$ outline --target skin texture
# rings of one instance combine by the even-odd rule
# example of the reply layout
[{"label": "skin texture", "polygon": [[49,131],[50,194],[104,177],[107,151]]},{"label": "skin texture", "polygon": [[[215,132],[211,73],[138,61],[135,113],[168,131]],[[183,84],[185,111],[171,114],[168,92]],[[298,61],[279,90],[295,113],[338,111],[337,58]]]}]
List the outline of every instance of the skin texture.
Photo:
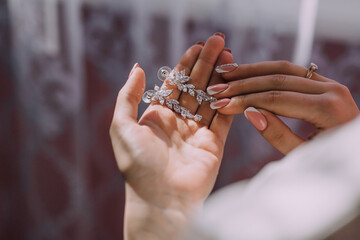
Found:
[{"label": "skin texture", "polygon": [[[138,105],[141,100],[145,85],[145,75],[142,68],[138,67],[133,70],[124,86],[119,93],[110,130],[110,134],[116,159],[120,170],[126,181],[125,227],[125,239],[176,239],[181,231],[185,228],[189,218],[202,204],[213,188],[222,158],[225,141],[232,121],[232,116],[224,115],[211,110],[208,106],[198,106],[197,102],[186,93],[181,93],[175,89],[171,97],[179,100],[181,105],[191,110],[192,113],[200,113],[204,115],[204,119],[200,123],[183,118],[169,109],[157,103],[152,103],[137,123],[137,117]],[[220,75],[214,71],[214,66],[233,62],[232,54],[224,50],[225,39],[217,34],[208,39],[204,46],[197,44],[188,49],[177,66],[178,70],[186,69],[186,74],[191,76],[189,83],[194,84],[196,88],[205,90],[209,83],[215,84],[221,81]]]},{"label": "skin texture", "polygon": [[359,110],[354,101],[347,87],[333,80],[324,77],[316,73],[310,79],[304,78],[307,71],[304,67],[298,66],[286,61],[273,61],[241,65],[233,71],[229,73],[223,73],[222,76],[228,83],[228,88],[220,93],[213,95],[218,99],[230,99],[231,101],[224,107],[217,110],[221,113],[230,115],[243,113],[246,108],[250,107],[254,107],[260,111],[266,118],[267,122],[267,129],[258,132],[263,135],[265,139],[277,149],[284,154],[288,153],[306,140],[293,133],[276,115],[299,119],[312,123],[318,130],[313,135],[338,126],[347,122],[359,115]]}]

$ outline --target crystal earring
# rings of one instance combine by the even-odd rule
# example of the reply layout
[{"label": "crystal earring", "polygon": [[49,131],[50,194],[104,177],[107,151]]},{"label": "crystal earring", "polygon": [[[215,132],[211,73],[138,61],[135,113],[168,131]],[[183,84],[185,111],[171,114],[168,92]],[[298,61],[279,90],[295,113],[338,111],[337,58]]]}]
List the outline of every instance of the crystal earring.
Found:
[{"label": "crystal earring", "polygon": [[168,85],[176,85],[179,91],[186,92],[190,94],[191,96],[196,97],[197,102],[200,104],[204,101],[211,102],[217,101],[217,99],[213,97],[206,94],[205,91],[196,89],[194,85],[186,83],[190,80],[190,77],[185,75],[185,69],[179,72],[176,68],[172,69],[170,67],[164,66],[159,69],[157,75],[159,80],[163,81],[168,80],[168,82],[162,87],[155,85],[154,90],[149,90],[144,93],[142,99],[145,103],[158,102],[162,105],[166,105],[170,109],[180,114],[184,118],[194,119],[196,121],[200,121],[202,118],[202,116],[198,114],[193,115],[186,107],[180,106],[178,101],[174,99],[167,99],[172,94],[173,90],[167,88]]},{"label": "crystal earring", "polygon": [[196,121],[200,121],[202,118],[202,116],[197,114],[194,115],[190,113],[190,111],[184,107],[180,106],[178,101],[174,99],[170,99],[166,98],[174,91],[170,90],[165,86],[161,88],[159,86],[155,85],[154,90],[149,90],[145,92],[142,98],[142,100],[146,103],[157,102],[158,100],[160,104],[164,105],[164,104],[170,109],[178,113],[180,113],[183,118],[186,118],[193,119]]},{"label": "crystal earring", "polygon": [[211,96],[207,95],[205,91],[201,90],[197,90],[193,84],[186,84],[190,79],[190,77],[185,75],[185,70],[180,71],[180,73],[175,67],[172,71],[170,67],[164,66],[159,69],[158,74],[158,78],[163,81],[167,79],[169,80],[168,84],[171,85],[176,85],[179,91],[186,92],[195,97],[195,93],[196,95],[196,99],[199,104],[200,104],[204,101],[211,102],[217,101],[217,99]]}]

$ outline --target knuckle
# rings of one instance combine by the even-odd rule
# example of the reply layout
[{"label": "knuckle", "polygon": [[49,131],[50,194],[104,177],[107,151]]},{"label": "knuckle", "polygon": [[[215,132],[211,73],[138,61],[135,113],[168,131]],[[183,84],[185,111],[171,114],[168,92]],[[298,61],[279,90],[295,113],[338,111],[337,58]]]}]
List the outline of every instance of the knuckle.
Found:
[{"label": "knuckle", "polygon": [[338,101],[336,97],[332,94],[325,94],[320,98],[319,102],[320,100],[319,104],[322,111],[323,112],[328,112],[332,110],[330,109],[334,109],[337,105]]},{"label": "knuckle", "polygon": [[281,96],[282,95],[281,91],[271,91],[267,93],[267,100],[268,100],[270,104],[275,104],[279,101],[278,100]]},{"label": "knuckle", "polygon": [[240,112],[243,113],[247,107],[248,105],[248,96],[246,95],[241,95],[239,96],[238,96],[236,100],[237,104],[237,106]]},{"label": "knuckle", "polygon": [[281,89],[284,85],[287,77],[285,76],[287,75],[278,74],[271,76],[271,81],[272,87],[273,85],[276,89],[277,88]]},{"label": "knuckle", "polygon": [[211,66],[212,67],[214,63],[214,61],[212,57],[212,56],[205,54],[204,54],[199,57],[199,61],[203,62],[205,66],[209,66],[209,67]]},{"label": "knuckle", "polygon": [[243,89],[246,89],[249,82],[246,80],[240,80],[236,81],[233,81],[228,83],[228,87],[224,91],[219,93],[220,96],[239,96],[239,94],[241,94]]},{"label": "knuckle", "polygon": [[239,96],[233,97],[228,105],[223,108],[220,108],[216,110],[222,114],[228,115],[237,114],[243,113],[246,108],[246,95],[241,95]]},{"label": "knuckle", "polygon": [[274,147],[277,147],[287,145],[286,138],[284,133],[280,131],[273,131],[269,134],[268,138],[271,143]]},{"label": "knuckle", "polygon": [[350,92],[348,88],[344,85],[337,83],[332,83],[332,84],[331,88],[333,92],[337,95],[344,96],[344,95],[348,95]]},{"label": "knuckle", "polygon": [[120,100],[125,102],[129,102],[129,103],[134,105],[137,104],[138,104],[137,101],[138,98],[137,93],[134,92],[124,91],[121,90],[118,95],[118,101]]}]

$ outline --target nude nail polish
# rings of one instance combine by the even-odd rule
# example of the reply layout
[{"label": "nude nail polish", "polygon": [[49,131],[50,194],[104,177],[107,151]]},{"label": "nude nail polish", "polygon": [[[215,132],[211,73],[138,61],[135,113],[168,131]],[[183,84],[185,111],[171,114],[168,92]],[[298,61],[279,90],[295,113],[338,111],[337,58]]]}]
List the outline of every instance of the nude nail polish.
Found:
[{"label": "nude nail polish", "polygon": [[207,93],[210,95],[214,95],[224,91],[225,90],[229,87],[229,85],[225,83],[221,84],[217,84],[212,86],[209,86],[207,89]]},{"label": "nude nail polish", "polygon": [[210,108],[215,110],[216,109],[222,108],[226,106],[230,103],[231,99],[225,98],[220,100],[219,100],[211,103],[210,106]]},{"label": "nude nail polish", "polygon": [[130,70],[129,78],[131,76],[136,68],[140,66],[139,65],[138,63],[135,63],[131,71]]},{"label": "nude nail polish", "polygon": [[226,73],[234,71],[238,66],[238,64],[236,63],[232,63],[230,64],[226,64],[215,67],[217,68],[215,69],[217,73]]},{"label": "nude nail polish", "polygon": [[267,121],[264,115],[257,110],[256,108],[252,107],[248,107],[244,112],[245,117],[246,117],[255,128],[260,131],[264,131],[266,129],[267,125]]},{"label": "nude nail polish", "polygon": [[224,34],[220,32],[216,32],[214,35],[222,37],[224,39],[225,39],[225,35]]}]

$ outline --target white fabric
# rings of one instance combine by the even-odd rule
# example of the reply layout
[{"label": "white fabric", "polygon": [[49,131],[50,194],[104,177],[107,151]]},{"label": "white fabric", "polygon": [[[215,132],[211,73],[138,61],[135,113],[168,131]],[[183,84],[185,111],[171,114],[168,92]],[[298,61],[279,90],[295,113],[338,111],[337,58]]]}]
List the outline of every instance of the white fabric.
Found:
[{"label": "white fabric", "polygon": [[280,161],[268,164],[259,174],[246,182],[240,182],[220,190],[209,198],[204,208],[203,214],[196,219],[190,239],[224,239],[228,240],[237,239],[255,240],[260,239],[273,240],[322,239],[334,232],[359,215],[360,197],[360,116],[358,118],[340,128],[327,132],[308,143],[304,144],[293,151]]}]

